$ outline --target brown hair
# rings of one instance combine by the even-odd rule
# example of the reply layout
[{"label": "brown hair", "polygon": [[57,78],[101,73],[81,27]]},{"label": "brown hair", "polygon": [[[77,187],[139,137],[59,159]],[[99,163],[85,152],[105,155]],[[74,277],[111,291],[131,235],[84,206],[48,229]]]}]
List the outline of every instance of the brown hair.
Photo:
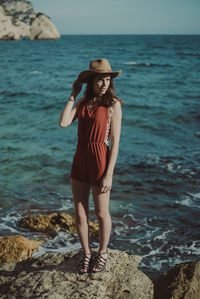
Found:
[{"label": "brown hair", "polygon": [[[112,76],[109,73],[108,76],[110,76],[110,84],[105,94],[103,96],[102,94],[100,105],[103,106],[108,107],[113,105],[116,101],[117,100],[119,101],[121,105],[123,105],[123,101],[117,97],[116,93]],[[88,101],[94,98],[95,96],[93,89],[93,83],[96,76],[99,76],[95,74],[96,75],[90,75],[87,80],[87,85],[85,90],[84,95],[87,100]]]}]

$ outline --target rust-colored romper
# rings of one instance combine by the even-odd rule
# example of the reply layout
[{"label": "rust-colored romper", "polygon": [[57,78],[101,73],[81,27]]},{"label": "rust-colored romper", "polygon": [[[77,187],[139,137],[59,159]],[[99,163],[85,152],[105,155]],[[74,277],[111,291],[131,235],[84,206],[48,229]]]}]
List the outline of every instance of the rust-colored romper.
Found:
[{"label": "rust-colored romper", "polygon": [[75,155],[73,160],[71,172],[71,178],[75,180],[83,182],[87,182],[91,185],[100,186],[100,181],[105,172],[108,163],[109,153],[110,152],[108,144],[109,142],[110,129],[111,111],[111,107],[98,106],[91,110],[88,109],[88,105],[85,99],[79,105],[77,109],[78,125],[78,142]]}]

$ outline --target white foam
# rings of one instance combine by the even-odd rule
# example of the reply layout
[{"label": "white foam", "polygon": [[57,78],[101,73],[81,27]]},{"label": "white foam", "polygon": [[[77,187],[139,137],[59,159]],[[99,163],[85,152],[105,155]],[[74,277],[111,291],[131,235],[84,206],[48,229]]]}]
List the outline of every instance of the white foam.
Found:
[{"label": "white foam", "polygon": [[195,194],[191,193],[188,192],[188,196],[189,195],[194,198],[196,199],[200,199],[200,193],[193,193]]},{"label": "white foam", "polygon": [[164,232],[159,235],[154,237],[154,241],[157,240],[162,240],[166,239],[166,235],[170,233],[172,231],[168,230]]},{"label": "white foam", "polygon": [[174,202],[176,203],[184,206],[197,207],[199,208],[199,206],[198,202],[195,202],[195,200],[200,199],[200,193],[197,193],[193,194],[188,192],[187,195],[184,195],[183,199],[177,200]]},{"label": "white foam", "polygon": [[148,253],[149,254],[143,255],[143,259],[145,257],[154,256],[158,254],[160,254],[160,248],[155,249],[157,250],[153,249]]},{"label": "white foam", "polygon": [[129,243],[133,244],[137,243],[139,239],[131,239],[130,238]]},{"label": "white foam", "polygon": [[0,226],[0,230],[1,232],[5,231],[3,230],[8,231],[12,233],[19,234],[19,230],[18,230],[14,228],[9,225],[6,225],[6,223],[2,223]]},{"label": "white foam", "polygon": [[188,256],[188,253],[193,254],[199,256],[200,254],[200,249],[199,245],[197,241],[193,241],[191,245],[188,246],[187,244],[181,245],[179,246],[175,245],[174,248],[179,250],[181,253],[182,254],[187,254]]},{"label": "white foam", "polygon": [[57,252],[62,253],[64,252],[73,250],[81,248],[80,247],[80,242],[76,242],[74,245],[74,235],[73,235],[69,232],[65,231],[65,232],[62,231],[58,231],[56,237],[54,238],[49,240],[40,246],[39,247],[37,252],[35,253],[34,254],[35,257],[38,257],[48,252]]},{"label": "white foam", "polygon": [[34,70],[36,71],[32,71],[31,74],[42,74],[44,72],[40,71]]},{"label": "white foam", "polygon": [[129,61],[131,62],[126,62],[123,64],[128,65],[136,65],[138,64],[134,61]]},{"label": "white foam", "polygon": [[135,215],[128,213],[130,214],[127,214],[123,215],[122,219],[126,221],[127,220],[133,221],[133,223],[137,222],[137,221],[134,216]]},{"label": "white foam", "polygon": [[149,154],[147,156],[147,160],[148,164],[153,165],[155,165],[156,163],[156,165],[160,163],[160,157],[155,155]]},{"label": "white foam", "polygon": [[190,198],[189,197],[185,197],[187,198],[180,200],[176,200],[175,203],[185,206],[191,206],[192,204],[192,202]]}]

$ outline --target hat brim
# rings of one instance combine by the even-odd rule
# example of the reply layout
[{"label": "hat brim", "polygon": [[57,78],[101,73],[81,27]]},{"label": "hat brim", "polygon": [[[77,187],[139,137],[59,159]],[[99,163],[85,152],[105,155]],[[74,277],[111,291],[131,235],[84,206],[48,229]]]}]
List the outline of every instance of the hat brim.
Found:
[{"label": "hat brim", "polygon": [[114,78],[120,75],[122,71],[123,70],[115,71],[116,72],[112,71],[111,72],[109,71],[104,71],[106,72],[102,71],[103,72],[98,71],[87,70],[83,71],[79,74],[78,79],[80,81],[83,83],[87,83],[87,78],[88,80],[89,76],[96,74],[108,74]]}]

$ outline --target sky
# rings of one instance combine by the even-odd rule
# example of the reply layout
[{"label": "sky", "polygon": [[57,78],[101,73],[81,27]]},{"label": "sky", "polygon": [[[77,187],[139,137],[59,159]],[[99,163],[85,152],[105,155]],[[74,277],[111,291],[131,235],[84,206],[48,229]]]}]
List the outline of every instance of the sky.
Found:
[{"label": "sky", "polygon": [[41,12],[49,16],[61,34],[200,34],[200,0],[97,0],[31,0],[36,12]]}]

